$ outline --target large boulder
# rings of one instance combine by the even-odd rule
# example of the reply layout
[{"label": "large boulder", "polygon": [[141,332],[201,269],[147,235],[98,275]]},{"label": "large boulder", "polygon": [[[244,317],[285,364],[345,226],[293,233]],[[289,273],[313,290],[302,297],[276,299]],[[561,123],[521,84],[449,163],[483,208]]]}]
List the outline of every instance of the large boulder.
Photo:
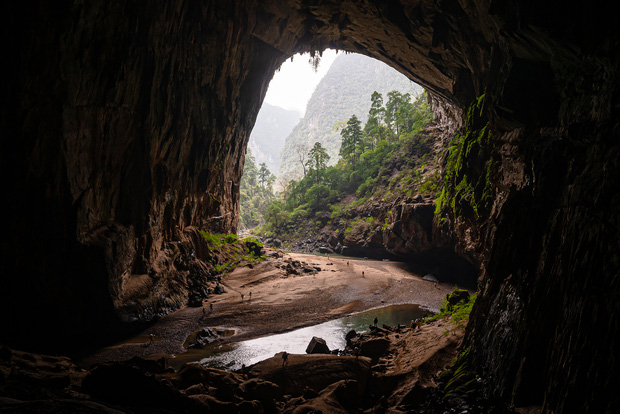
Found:
[{"label": "large boulder", "polygon": [[196,348],[201,349],[206,345],[215,341],[219,339],[219,335],[211,328],[205,327],[196,333],[195,339],[187,348]]},{"label": "large boulder", "polygon": [[308,346],[306,350],[307,355],[308,354],[329,354],[330,352],[325,340],[321,338],[315,337],[313,337]]}]

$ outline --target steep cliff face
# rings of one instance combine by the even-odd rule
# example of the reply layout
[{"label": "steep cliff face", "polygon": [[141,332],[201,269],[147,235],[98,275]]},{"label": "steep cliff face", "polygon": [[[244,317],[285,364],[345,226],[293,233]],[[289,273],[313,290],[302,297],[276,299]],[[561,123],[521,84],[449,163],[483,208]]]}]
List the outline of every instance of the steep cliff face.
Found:
[{"label": "steep cliff face", "polygon": [[[165,298],[173,293],[175,281],[184,284],[189,274],[175,266],[167,251],[189,224],[213,231],[235,231],[238,207],[238,184],[248,137],[267,84],[278,64],[295,52],[333,47],[366,54],[388,63],[448,103],[464,110],[477,96],[485,95],[483,112],[490,132],[493,198],[487,217],[477,218],[470,244],[479,252],[482,265],[479,296],[468,335],[487,396],[518,404],[543,404],[547,411],[611,411],[618,406],[618,397],[608,394],[618,367],[618,318],[620,314],[618,178],[620,174],[618,128],[618,38],[610,9],[582,4],[557,8],[533,2],[441,1],[260,1],[246,0],[234,2],[171,1],[163,3],[103,2],[36,2],[27,6],[3,5],[3,49],[9,72],[1,96],[0,127],[2,134],[1,170],[4,189],[0,303],[2,340],[26,346],[84,345],[73,341],[93,332],[92,325],[118,318],[119,300],[131,279],[149,277]],[[472,171],[489,156],[470,160]],[[463,228],[475,220],[463,214]],[[54,320],[54,329],[40,320]]]}]

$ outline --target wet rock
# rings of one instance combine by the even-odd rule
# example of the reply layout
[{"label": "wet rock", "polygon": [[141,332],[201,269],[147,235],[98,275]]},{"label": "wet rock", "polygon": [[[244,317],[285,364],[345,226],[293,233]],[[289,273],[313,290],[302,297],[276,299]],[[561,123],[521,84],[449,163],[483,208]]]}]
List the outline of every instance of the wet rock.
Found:
[{"label": "wet rock", "polygon": [[306,354],[329,354],[330,352],[325,340],[317,337],[313,337],[310,342],[306,349]]},{"label": "wet rock", "polygon": [[213,292],[215,294],[222,294],[227,292],[221,284],[217,284],[214,289]]},{"label": "wet rock", "polygon": [[353,345],[352,340],[358,337],[356,330],[352,330],[348,332],[345,337],[346,343],[348,347],[353,348]]},{"label": "wet rock", "polygon": [[194,343],[190,344],[187,348],[196,348],[201,349],[206,345],[215,341],[219,339],[219,335],[211,328],[205,327],[197,333]]}]

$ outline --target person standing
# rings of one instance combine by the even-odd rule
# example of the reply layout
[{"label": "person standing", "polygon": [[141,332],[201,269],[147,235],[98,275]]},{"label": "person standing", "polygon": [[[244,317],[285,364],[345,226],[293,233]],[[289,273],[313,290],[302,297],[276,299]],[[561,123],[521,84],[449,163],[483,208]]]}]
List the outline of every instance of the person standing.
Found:
[{"label": "person standing", "polygon": [[282,354],[282,366],[284,369],[285,365],[288,365],[288,354],[285,350]]}]

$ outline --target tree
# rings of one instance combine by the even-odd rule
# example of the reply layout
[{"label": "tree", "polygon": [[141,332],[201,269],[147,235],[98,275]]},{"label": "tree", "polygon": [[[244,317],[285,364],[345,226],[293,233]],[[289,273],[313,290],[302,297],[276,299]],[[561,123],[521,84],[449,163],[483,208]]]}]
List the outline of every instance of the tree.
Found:
[{"label": "tree", "polygon": [[369,111],[369,120],[374,118],[379,126],[383,122],[385,115],[385,108],[383,108],[383,98],[381,94],[376,91],[375,90],[371,96],[371,107]]},{"label": "tree", "polygon": [[262,187],[265,188],[267,183],[269,182],[269,179],[271,175],[272,175],[267,166],[264,162],[260,164],[260,168],[258,171],[258,179]]},{"label": "tree", "polygon": [[295,152],[297,153],[298,159],[302,167],[303,171],[303,176],[305,179],[306,175],[306,159],[308,152],[308,150],[307,145],[301,144],[297,144],[295,147]]},{"label": "tree", "polygon": [[341,131],[342,141],[340,151],[340,156],[343,158],[351,157],[355,165],[356,153],[361,149],[363,133],[362,135],[361,123],[354,113],[347,122],[347,125]]},{"label": "tree", "polygon": [[288,213],[286,212],[284,203],[276,200],[269,206],[265,215],[267,220],[273,223],[276,228],[282,223],[288,220]]},{"label": "tree", "polygon": [[327,153],[326,149],[318,142],[316,142],[313,147],[308,154],[308,158],[307,165],[311,173],[314,177],[314,181],[317,185],[321,180],[322,174],[327,167],[327,163],[330,157]]},{"label": "tree", "polygon": [[315,184],[306,191],[305,195],[305,199],[309,207],[310,207],[316,210],[321,209],[328,209],[329,207],[327,201],[332,195],[329,188],[323,184]]},{"label": "tree", "polygon": [[410,101],[410,97],[409,93],[403,94],[397,91],[391,91],[387,93],[388,100],[385,106],[385,121],[388,127],[392,132],[398,136],[399,132],[399,126],[397,120],[397,113],[400,106],[404,103]]},{"label": "tree", "polygon": [[368,119],[364,127],[363,134],[363,145],[365,149],[374,150],[376,143],[382,139],[386,134],[384,131],[383,120],[384,122],[386,110],[383,106],[383,98],[381,94],[376,91],[371,95],[371,107],[368,114]]}]

